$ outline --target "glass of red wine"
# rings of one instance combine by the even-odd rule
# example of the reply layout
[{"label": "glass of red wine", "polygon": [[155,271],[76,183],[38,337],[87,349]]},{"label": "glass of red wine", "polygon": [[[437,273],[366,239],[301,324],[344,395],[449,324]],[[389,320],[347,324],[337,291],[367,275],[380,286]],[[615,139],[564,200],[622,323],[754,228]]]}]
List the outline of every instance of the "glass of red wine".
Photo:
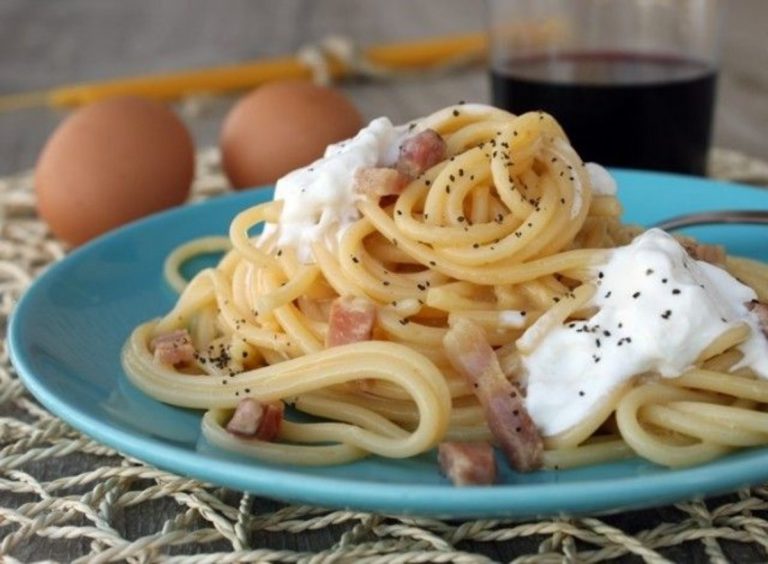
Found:
[{"label": "glass of red wine", "polygon": [[489,0],[491,55],[491,81],[493,104],[518,114],[536,109],[548,112],[560,122],[581,158],[610,166],[658,170],[704,175],[712,130],[724,0]]}]

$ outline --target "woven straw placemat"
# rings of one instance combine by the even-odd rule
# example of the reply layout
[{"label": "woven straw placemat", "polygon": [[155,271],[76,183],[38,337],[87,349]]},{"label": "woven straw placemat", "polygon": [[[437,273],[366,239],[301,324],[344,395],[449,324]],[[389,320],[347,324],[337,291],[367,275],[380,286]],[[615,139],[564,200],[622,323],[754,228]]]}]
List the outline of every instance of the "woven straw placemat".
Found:
[{"label": "woven straw placemat", "polygon": [[[216,487],[159,470],[92,441],[46,411],[26,392],[9,361],[5,338],[8,317],[21,294],[43,269],[66,254],[66,248],[54,239],[36,215],[31,173],[0,179],[0,380],[0,555],[6,561],[227,563],[260,561],[322,563],[331,562],[595,562],[608,560],[660,562],[679,561],[764,561],[768,556],[768,487],[756,487],[715,499],[597,518],[549,519],[523,522],[492,520],[445,522],[432,519],[399,517],[279,503]],[[720,150],[713,153],[711,176],[768,186],[768,165],[733,152]],[[212,197],[227,190],[215,149],[200,151],[193,199]]]}]

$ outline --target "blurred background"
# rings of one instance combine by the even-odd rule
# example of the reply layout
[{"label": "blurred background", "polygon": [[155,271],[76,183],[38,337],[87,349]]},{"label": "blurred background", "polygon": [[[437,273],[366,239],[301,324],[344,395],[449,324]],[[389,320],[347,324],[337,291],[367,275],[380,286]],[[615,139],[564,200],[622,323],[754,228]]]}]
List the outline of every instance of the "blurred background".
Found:
[{"label": "blurred background", "polygon": [[[484,0],[229,0],[225,3],[200,0],[132,0],[84,0],[56,1],[0,0],[0,94],[44,89],[63,84],[132,75],[229,64],[269,56],[287,55],[331,35],[341,35],[363,45],[438,35],[482,31],[486,24]],[[768,43],[764,39],[768,15],[767,0],[731,0],[720,78],[714,144],[768,160],[768,64]],[[386,114],[398,123],[459,100],[489,101],[488,75],[485,69],[476,67],[434,76],[411,77],[384,81],[351,81],[340,84],[367,119]],[[8,174],[32,167],[45,140],[66,112],[45,107],[0,113],[0,174]],[[223,117],[237,96],[187,101],[178,106],[191,129],[198,147],[216,144]]]}]

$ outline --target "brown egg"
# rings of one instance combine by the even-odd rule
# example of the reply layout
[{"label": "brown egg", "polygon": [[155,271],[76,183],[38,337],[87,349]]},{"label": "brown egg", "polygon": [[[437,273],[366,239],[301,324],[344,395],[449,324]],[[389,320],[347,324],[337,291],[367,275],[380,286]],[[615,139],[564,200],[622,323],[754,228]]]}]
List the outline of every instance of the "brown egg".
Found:
[{"label": "brown egg", "polygon": [[48,140],[39,158],[35,173],[38,212],[58,237],[76,246],[119,225],[149,214],[184,202],[188,195],[194,174],[194,146],[189,133],[177,116],[166,105],[142,98],[122,97],[95,103],[78,110],[61,123]]},{"label": "brown egg", "polygon": [[259,88],[239,100],[226,117],[221,133],[220,142],[224,171],[235,189],[273,183],[288,172],[308,164],[322,156],[327,145],[354,136],[362,126],[361,115],[351,102],[339,91],[304,81],[286,81],[272,83]]}]

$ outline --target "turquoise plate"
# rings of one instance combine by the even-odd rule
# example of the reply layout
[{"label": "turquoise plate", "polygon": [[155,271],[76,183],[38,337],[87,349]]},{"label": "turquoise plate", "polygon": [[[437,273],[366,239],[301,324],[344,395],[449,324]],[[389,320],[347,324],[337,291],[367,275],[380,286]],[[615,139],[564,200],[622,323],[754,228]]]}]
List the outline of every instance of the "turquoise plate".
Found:
[{"label": "turquoise plate", "polygon": [[[521,475],[503,468],[500,486],[454,488],[439,474],[434,452],[406,460],[389,460],[376,457],[339,467],[308,468],[267,464],[218,450],[200,438],[200,412],[161,404],[132,387],[120,366],[120,348],[134,325],[168,311],[176,299],[162,279],[163,258],[177,245],[203,235],[224,234],[235,212],[271,197],[270,190],[251,190],[158,214],[104,236],[79,249],[44,273],[23,296],[12,317],[9,332],[11,358],[27,388],[52,412],[96,440],[166,470],[280,500],[387,513],[430,515],[440,517],[533,517],[563,513],[580,514],[623,510],[730,491],[768,479],[768,448],[745,450],[706,465],[673,471],[636,459],[566,471],[542,471]],[[689,177],[616,170],[627,221],[648,224],[679,213],[719,208],[768,208],[768,191]],[[725,243],[731,253],[768,260],[768,231],[763,227],[723,226],[697,229],[695,234],[706,241]]]}]

